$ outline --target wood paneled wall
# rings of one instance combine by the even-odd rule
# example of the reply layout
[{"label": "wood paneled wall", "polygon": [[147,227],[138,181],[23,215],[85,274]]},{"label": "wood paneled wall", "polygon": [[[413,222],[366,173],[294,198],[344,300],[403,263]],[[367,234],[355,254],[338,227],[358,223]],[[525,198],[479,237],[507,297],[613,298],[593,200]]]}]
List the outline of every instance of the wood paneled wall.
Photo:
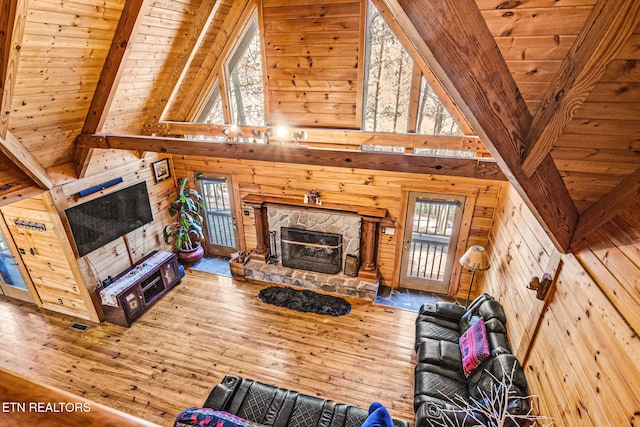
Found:
[{"label": "wood paneled wall", "polygon": [[314,126],[324,127],[359,128],[362,115],[362,88],[364,61],[364,32],[366,0],[345,1],[313,0],[262,0],[262,9],[268,94],[267,95],[268,124],[275,125]]},{"label": "wood paneled wall", "polygon": [[73,0],[61,2],[53,2],[36,0],[29,2],[23,37],[16,42],[20,45],[19,56],[19,69],[16,79],[14,95],[11,104],[11,115],[9,129],[45,168],[71,161],[73,153],[73,140],[82,127],[121,13],[124,1],[118,0]]},{"label": "wood paneled wall", "polygon": [[[593,234],[576,249],[576,254],[558,254],[535,221],[514,189],[509,186],[504,191],[497,209],[489,246],[492,268],[485,273],[483,290],[501,299],[507,312],[509,337],[527,373],[531,394],[536,395],[541,413],[552,418],[558,426],[611,426],[634,425],[640,421],[640,402],[637,398],[637,391],[640,386],[640,332],[638,289],[640,271],[640,223],[636,218],[637,206],[633,207]],[[558,277],[545,302],[535,299],[535,292],[526,288],[532,276],[541,276],[544,271]],[[620,233],[622,221],[630,226],[625,233]]]},{"label": "wood paneled wall", "polygon": [[[302,198],[312,188],[321,192],[322,201],[387,208],[389,217],[383,221],[386,227],[395,227],[395,235],[381,234],[378,251],[378,264],[381,271],[383,284],[395,286],[397,282],[406,204],[407,191],[423,191],[467,196],[466,212],[463,225],[467,231],[458,244],[460,256],[469,245],[486,244],[499,192],[503,182],[431,175],[385,172],[333,167],[307,166],[291,164],[182,156],[174,156],[173,161],[177,176],[189,176],[194,172],[230,174],[232,178],[235,199],[240,200],[244,195],[252,193],[275,196],[289,196]],[[239,205],[237,215],[244,249],[252,249],[255,245],[255,231],[252,208],[249,216],[244,216]],[[455,262],[452,288],[463,299],[466,295],[471,276],[467,273],[461,274],[458,262]]]},{"label": "wood paneled wall", "polygon": [[[88,254],[79,261],[84,270],[88,285],[91,289],[95,289],[96,280],[104,280],[108,275],[115,276],[154,250],[172,250],[163,240],[162,228],[171,221],[167,208],[176,195],[175,178],[169,179],[156,183],[152,171],[152,163],[166,156],[150,154],[140,159],[132,159],[130,153],[119,150],[104,150],[94,156],[91,168],[93,175],[54,188],[57,209],[61,212],[68,208],[97,198],[144,180],[147,184],[154,221]],[[77,194],[81,190],[91,187],[121,176],[124,182],[80,199]]]},{"label": "wood paneled wall", "polygon": [[[101,314],[96,308],[95,288],[98,283],[110,275],[115,276],[155,249],[172,250],[170,246],[165,244],[162,237],[162,228],[169,223],[168,205],[176,196],[175,179],[169,179],[156,183],[152,173],[152,162],[164,157],[154,154],[137,160],[131,153],[117,150],[104,150],[97,154],[91,167],[93,174],[87,178],[65,182],[62,177],[69,177],[64,172],[52,175],[62,180],[52,190],[2,207],[2,214],[16,246],[24,249],[23,261],[33,284],[32,291],[37,293],[36,299],[41,307],[97,322]],[[64,209],[83,203],[129,186],[143,180],[147,182],[154,221],[78,259],[74,252],[72,235],[64,215]],[[124,182],[79,199],[78,191],[109,181],[121,176]],[[15,226],[15,218],[45,224],[46,230],[33,230]]]},{"label": "wood paneled wall", "polygon": [[[85,285],[70,244],[66,237],[62,223],[49,193],[43,192],[41,194],[0,208],[10,236],[4,237],[13,239],[19,253],[14,255],[17,262],[23,263],[30,278],[29,289],[37,294],[34,298],[40,307],[89,320],[98,321],[99,315],[95,308],[92,295]],[[22,224],[37,224],[37,227],[29,227]]]}]

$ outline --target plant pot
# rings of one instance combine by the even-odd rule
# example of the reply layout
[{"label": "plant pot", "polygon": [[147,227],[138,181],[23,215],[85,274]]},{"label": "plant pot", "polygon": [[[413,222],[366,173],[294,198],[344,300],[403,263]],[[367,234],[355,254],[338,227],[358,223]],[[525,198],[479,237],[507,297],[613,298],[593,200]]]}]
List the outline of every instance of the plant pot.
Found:
[{"label": "plant pot", "polygon": [[180,249],[178,252],[178,258],[182,264],[187,266],[192,265],[199,261],[204,255],[204,249],[200,243],[198,242],[196,247],[191,250],[186,250]]}]

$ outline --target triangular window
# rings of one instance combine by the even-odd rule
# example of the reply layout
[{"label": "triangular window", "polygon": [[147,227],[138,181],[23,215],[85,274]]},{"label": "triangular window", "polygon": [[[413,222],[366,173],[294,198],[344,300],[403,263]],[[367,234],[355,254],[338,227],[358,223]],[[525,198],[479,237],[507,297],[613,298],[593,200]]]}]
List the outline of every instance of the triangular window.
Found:
[{"label": "triangular window", "polygon": [[225,123],[220,88],[219,84],[216,83],[202,111],[195,120],[196,123],[213,124],[221,124]]},{"label": "triangular window", "polygon": [[265,124],[264,83],[263,79],[261,45],[257,17],[255,17],[227,63],[227,67],[229,78],[229,96],[231,104],[232,123],[242,126],[247,125],[254,125],[261,126]]},{"label": "triangular window", "polygon": [[[423,75],[420,86],[412,84],[415,64],[409,53],[404,48],[397,37],[373,4],[369,1],[369,9],[367,25],[366,53],[367,63],[365,73],[365,104],[363,118],[363,130],[368,131],[404,133],[411,129],[421,134],[438,135],[462,135],[457,124],[428,83]],[[411,112],[411,99],[418,100],[418,111]]]},{"label": "triangular window", "polygon": [[462,132],[453,118],[431,87],[423,75],[421,81],[416,130],[418,134],[439,135],[462,135]]},{"label": "triangular window", "polygon": [[409,106],[413,65],[413,61],[373,4],[369,3],[366,46],[367,68],[365,72],[365,101],[363,130],[368,131],[391,132],[406,133]]},{"label": "triangular window", "polygon": [[[265,126],[265,106],[263,72],[263,62],[260,37],[257,16],[255,16],[223,66],[225,71],[217,70],[218,76],[225,75],[228,80],[224,86],[227,91],[226,96],[222,96],[220,83],[216,83],[206,103],[196,119],[197,123],[221,124],[232,123],[241,126]],[[228,103],[229,118],[225,118],[224,108]]]}]

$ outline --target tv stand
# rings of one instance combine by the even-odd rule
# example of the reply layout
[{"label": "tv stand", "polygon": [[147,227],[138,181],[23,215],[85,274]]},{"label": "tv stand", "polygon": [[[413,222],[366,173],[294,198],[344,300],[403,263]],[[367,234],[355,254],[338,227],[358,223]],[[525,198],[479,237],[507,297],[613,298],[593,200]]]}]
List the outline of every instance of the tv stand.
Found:
[{"label": "tv stand", "polygon": [[105,320],[121,326],[128,327],[172,287],[179,283],[184,275],[184,269],[178,264],[176,255],[169,252],[155,251],[116,277],[112,283],[107,286],[98,288],[97,290]]}]

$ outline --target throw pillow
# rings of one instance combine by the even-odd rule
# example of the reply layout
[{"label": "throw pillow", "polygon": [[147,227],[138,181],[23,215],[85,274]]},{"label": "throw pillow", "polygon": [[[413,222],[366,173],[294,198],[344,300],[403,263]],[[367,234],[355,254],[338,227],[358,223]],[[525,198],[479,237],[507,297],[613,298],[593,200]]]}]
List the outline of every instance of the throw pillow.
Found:
[{"label": "throw pillow", "polygon": [[460,348],[464,375],[468,378],[475,369],[480,365],[483,360],[489,356],[489,347],[484,322],[482,318],[480,318],[469,327],[459,339]]},{"label": "throw pillow", "polygon": [[225,411],[219,411],[209,408],[190,407],[180,412],[176,418],[174,423],[174,427],[188,427],[192,426],[211,427],[253,427],[260,426],[260,424],[252,422]]},{"label": "throw pillow", "polygon": [[377,402],[373,402],[370,406],[368,412],[368,416],[364,422],[361,427],[393,427],[393,422],[391,417],[388,411],[381,403]]}]

